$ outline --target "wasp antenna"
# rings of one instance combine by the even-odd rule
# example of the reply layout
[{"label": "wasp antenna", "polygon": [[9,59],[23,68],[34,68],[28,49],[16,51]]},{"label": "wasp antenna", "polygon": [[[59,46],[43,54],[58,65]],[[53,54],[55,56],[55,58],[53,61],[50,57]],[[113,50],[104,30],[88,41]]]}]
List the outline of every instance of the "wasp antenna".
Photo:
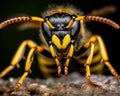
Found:
[{"label": "wasp antenna", "polygon": [[74,22],[74,19],[71,19],[67,26],[66,27],[66,28],[70,28]]},{"label": "wasp antenna", "polygon": [[97,16],[87,16],[83,19],[90,21],[95,21],[104,23],[109,25],[117,29],[119,29],[120,27],[118,24],[113,21],[109,19]]},{"label": "wasp antenna", "polygon": [[45,21],[50,28],[53,29],[55,28],[51,23],[49,20],[47,20]]},{"label": "wasp antenna", "polygon": [[43,22],[45,20],[43,18],[35,17],[31,17],[25,16],[27,17],[24,16],[22,17],[17,17],[9,19],[1,23],[0,24],[0,29],[1,29],[8,25],[19,22],[28,21],[34,21]]},{"label": "wasp antenna", "polygon": [[8,25],[15,23],[24,21],[28,21],[32,19],[29,17],[14,17],[16,18],[12,18],[5,21],[1,23],[0,24],[0,29],[1,29]]},{"label": "wasp antenna", "polygon": [[71,19],[67,26],[66,27],[66,28],[70,28],[74,22],[75,21],[84,20],[85,18],[85,16],[79,16],[76,18]]}]

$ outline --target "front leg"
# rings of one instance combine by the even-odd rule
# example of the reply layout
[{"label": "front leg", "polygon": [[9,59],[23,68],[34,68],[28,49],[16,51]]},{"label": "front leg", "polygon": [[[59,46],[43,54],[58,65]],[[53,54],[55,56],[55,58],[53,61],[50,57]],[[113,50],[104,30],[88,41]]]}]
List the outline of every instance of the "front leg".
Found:
[{"label": "front leg", "polygon": [[67,55],[67,57],[66,61],[64,65],[64,73],[66,77],[68,74],[68,68],[70,60],[73,55],[74,50],[74,46],[71,44],[69,51]]},{"label": "front leg", "polygon": [[56,64],[57,64],[58,69],[57,70],[58,74],[57,72],[58,76],[61,76],[61,65],[60,61],[59,61],[56,53],[53,47],[53,45],[50,45],[50,50],[51,54],[54,59]]},{"label": "front leg", "polygon": [[26,78],[30,71],[33,60],[34,54],[36,52],[40,52],[41,51],[39,46],[37,46],[32,48],[31,48],[28,54],[25,66],[25,71],[18,82],[15,87],[14,87],[8,92],[10,93],[17,90],[22,84],[25,78]]},{"label": "front leg", "polygon": [[90,76],[90,66],[93,58],[94,50],[94,42],[96,41],[96,37],[94,35],[84,46],[85,48],[89,48],[90,46],[90,52],[85,64],[86,70],[86,78],[88,82],[88,84],[89,84],[96,87],[100,87],[102,86],[98,85],[91,81]]},{"label": "front leg", "polygon": [[[0,74],[0,78],[2,78],[3,77],[13,69],[14,69],[15,66],[17,66],[23,57],[25,52],[26,46],[30,47],[31,48],[38,46],[34,41],[30,40],[25,40],[19,47],[14,56],[9,66],[3,70]],[[44,50],[43,48],[39,46],[39,48],[38,48],[40,52]]]},{"label": "front leg", "polygon": [[36,49],[37,48],[32,48],[29,53],[27,59],[25,66],[25,72],[24,73],[18,82],[15,86],[15,87],[10,90],[9,93],[10,93],[17,90],[22,84],[27,75],[29,74],[31,66],[33,59],[34,52]]}]

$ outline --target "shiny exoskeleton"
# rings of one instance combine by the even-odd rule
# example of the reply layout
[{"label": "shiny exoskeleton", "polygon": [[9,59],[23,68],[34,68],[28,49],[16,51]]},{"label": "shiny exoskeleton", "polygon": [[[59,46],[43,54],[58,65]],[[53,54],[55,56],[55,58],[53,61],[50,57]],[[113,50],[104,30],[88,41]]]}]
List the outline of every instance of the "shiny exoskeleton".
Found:
[{"label": "shiny exoskeleton", "polygon": [[69,67],[70,67],[70,69],[74,68],[75,72],[76,71],[86,72],[86,77],[89,85],[90,84],[94,86],[99,87],[101,86],[92,82],[90,78],[90,73],[92,72],[97,74],[98,73],[102,73],[103,71],[104,65],[106,65],[114,76],[119,79],[120,79],[120,77],[110,63],[104,43],[102,39],[99,35],[94,35],[86,28],[85,24],[86,22],[95,21],[107,24],[117,29],[120,29],[119,25],[113,21],[109,19],[97,16],[95,15],[102,15],[106,12],[107,14],[110,10],[107,6],[108,9],[100,13],[96,11],[96,13],[91,12],[91,16],[87,15],[82,15],[82,13],[73,7],[71,6],[59,6],[50,9],[44,13],[43,14],[43,18],[31,16],[32,17],[27,17],[27,16],[12,18],[5,21],[0,24],[0,29],[1,29],[8,25],[13,23],[29,21],[29,23],[27,26],[28,28],[31,27],[30,24],[34,25],[36,28],[37,26],[33,21],[41,23],[40,24],[39,29],[40,27],[40,36],[41,44],[36,44],[34,41],[30,40],[23,41],[23,42],[18,49],[13,58],[9,66],[0,73],[0,77],[4,76],[16,66],[20,61],[24,55],[25,48],[26,46],[30,47],[30,50],[28,54],[25,66],[25,71],[24,73],[14,88],[13,88],[8,92],[12,92],[17,90],[21,85],[28,74],[29,74],[34,57],[34,53],[38,53],[38,61],[40,68],[46,78],[47,77],[55,76],[57,72],[58,77],[59,76],[67,76]]}]

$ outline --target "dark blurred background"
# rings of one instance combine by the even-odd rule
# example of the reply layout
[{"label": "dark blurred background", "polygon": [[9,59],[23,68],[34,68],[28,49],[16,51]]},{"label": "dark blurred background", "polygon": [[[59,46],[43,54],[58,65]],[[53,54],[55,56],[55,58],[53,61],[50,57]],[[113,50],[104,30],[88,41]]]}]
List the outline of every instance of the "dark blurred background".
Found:
[{"label": "dark blurred background", "polygon": [[[53,4],[57,5],[60,5],[66,3],[72,4],[73,5],[77,8],[80,9],[86,14],[96,9],[109,5],[115,5],[118,9],[116,13],[107,15],[106,17],[120,24],[120,0],[18,0],[1,0],[0,3],[0,11],[1,9],[0,18],[0,22],[1,22],[12,16],[17,15],[24,15],[37,16],[41,17],[41,13],[48,8],[46,7]],[[11,25],[1,30],[0,35],[0,72],[6,67],[9,65],[12,58],[14,54],[18,47],[21,43],[23,41],[26,39],[31,39],[40,44],[38,34],[39,33],[37,29],[30,29],[23,31],[18,31],[15,25]],[[120,30],[117,30],[109,26],[103,24],[95,23],[97,22],[92,22],[87,24],[88,27],[93,33],[98,34],[102,36],[104,41],[107,48],[108,53],[109,57],[111,63],[117,71],[119,74],[120,72],[120,60],[119,62],[120,45],[119,47],[120,36],[119,34]],[[24,66],[25,60],[23,60],[20,62],[21,68],[19,69],[16,68],[10,72],[6,77],[12,76],[13,77],[21,76],[24,71]],[[36,60],[35,60],[32,66],[32,74],[30,74],[30,76],[37,77],[39,77],[40,72],[39,71],[37,63],[36,65]],[[106,74],[110,74],[110,72],[106,69],[108,73]],[[28,50],[27,50],[25,54],[27,54]]]}]

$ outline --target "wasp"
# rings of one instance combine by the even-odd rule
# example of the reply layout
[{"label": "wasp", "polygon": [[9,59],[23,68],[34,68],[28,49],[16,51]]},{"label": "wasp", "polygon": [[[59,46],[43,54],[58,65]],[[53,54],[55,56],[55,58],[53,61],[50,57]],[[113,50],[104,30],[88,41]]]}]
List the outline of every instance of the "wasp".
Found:
[{"label": "wasp", "polygon": [[[85,23],[92,21],[94,21],[106,24],[116,29],[120,29],[120,26],[112,20],[96,15],[100,15],[109,11],[110,10],[102,10],[104,11],[99,10],[99,12],[91,12],[91,14],[83,15],[82,12],[72,6],[56,6],[53,8],[51,8],[43,13],[43,17],[29,16],[25,16],[12,18],[7,20],[0,23],[0,29],[1,29],[11,24],[21,22],[36,22],[40,24],[39,26],[40,30],[39,37],[40,35],[41,44],[38,44],[32,40],[26,40],[22,42],[15,54],[9,66],[4,69],[0,74],[1,79],[4,76],[14,68],[20,61],[24,55],[26,46],[28,46],[30,49],[26,60],[24,73],[23,74],[14,88],[13,88],[8,92],[12,92],[17,90],[21,85],[29,73],[34,59],[34,55],[37,54],[38,56],[38,60],[40,68],[45,76],[49,77],[55,73],[56,72],[58,76],[66,76],[68,75],[68,71],[69,65],[72,66],[78,66],[74,68],[76,69],[74,70],[81,70],[81,71],[86,73],[86,77],[88,84],[98,87],[100,87],[100,85],[98,85],[91,81],[90,76],[91,76],[91,72],[94,73],[100,73],[103,71],[104,65],[106,65],[114,76],[120,80],[120,76],[112,66],[110,62],[109,61],[108,55],[103,41],[101,37],[101,36],[94,34],[86,28]],[[33,26],[29,26],[29,27],[33,27]]]}]

